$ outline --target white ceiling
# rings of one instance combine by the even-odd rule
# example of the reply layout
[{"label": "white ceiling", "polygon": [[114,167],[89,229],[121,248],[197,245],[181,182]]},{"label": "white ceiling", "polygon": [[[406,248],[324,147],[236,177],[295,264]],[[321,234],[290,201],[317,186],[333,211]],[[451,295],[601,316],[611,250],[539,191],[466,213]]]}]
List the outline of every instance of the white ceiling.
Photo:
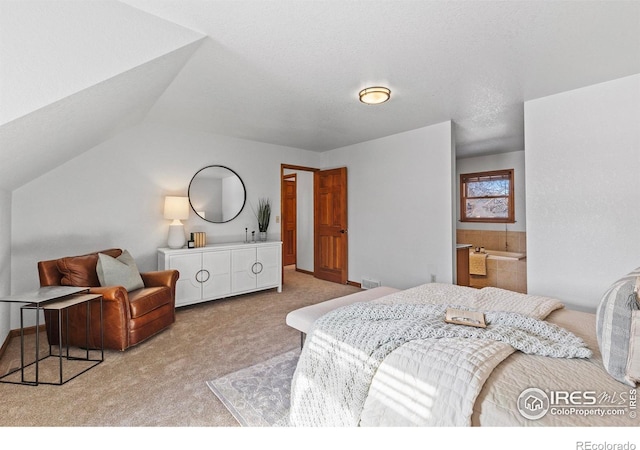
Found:
[{"label": "white ceiling", "polygon": [[[516,1],[304,0],[98,0],[0,1],[0,180],[11,171],[4,166],[27,143],[32,153],[71,146],[75,155],[142,118],[182,127],[316,151],[324,151],[448,120],[456,122],[457,157],[524,149],[523,105],[524,101],[640,72],[640,1]],[[381,84],[392,89],[392,100],[376,107],[359,104],[356,93],[364,87]],[[88,110],[97,116],[93,127],[68,127],[69,115],[84,115]],[[28,173],[19,173],[3,187],[12,189],[49,167],[45,164]],[[101,104],[111,105],[111,120],[101,121]],[[48,125],[39,139],[20,139],[37,132],[40,122]],[[73,147],[74,129],[84,137]],[[59,102],[68,107],[69,114],[59,114]],[[98,88],[103,83],[112,83],[114,90]],[[67,135],[53,131],[67,127]],[[82,93],[83,101],[72,100]]]},{"label": "white ceiling", "polygon": [[[312,150],[323,151],[452,119],[457,123],[458,154],[523,150],[523,101],[640,72],[640,2],[500,1],[432,1],[328,0],[320,1],[276,0],[272,1],[124,0],[126,3],[202,33],[209,37],[151,111],[150,118],[187,127]],[[362,87],[383,84],[393,91],[391,102],[375,107],[358,103],[357,94]]]}]

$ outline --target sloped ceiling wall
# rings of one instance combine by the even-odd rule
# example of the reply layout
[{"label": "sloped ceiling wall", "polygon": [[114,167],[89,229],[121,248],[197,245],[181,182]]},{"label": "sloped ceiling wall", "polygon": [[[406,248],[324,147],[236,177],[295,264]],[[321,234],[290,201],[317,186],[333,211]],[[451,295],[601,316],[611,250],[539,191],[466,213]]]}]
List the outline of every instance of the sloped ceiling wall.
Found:
[{"label": "sloped ceiling wall", "polygon": [[94,146],[125,128],[140,122],[197,48],[204,36],[198,33],[117,2],[71,0],[63,2],[33,1],[0,3],[0,137],[0,189],[10,191]]}]

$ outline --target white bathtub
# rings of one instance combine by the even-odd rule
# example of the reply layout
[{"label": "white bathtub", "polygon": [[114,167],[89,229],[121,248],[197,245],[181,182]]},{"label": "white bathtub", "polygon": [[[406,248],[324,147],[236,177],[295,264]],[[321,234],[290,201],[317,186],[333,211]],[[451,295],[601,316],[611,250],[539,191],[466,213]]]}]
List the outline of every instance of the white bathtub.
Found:
[{"label": "white bathtub", "polygon": [[[485,249],[484,252],[488,254],[488,259],[503,260],[520,260],[526,258],[526,253],[491,250]],[[475,252],[473,246],[469,244],[457,244],[457,248],[469,248],[469,253],[471,254]]]},{"label": "white bathtub", "polygon": [[526,258],[526,253],[508,252],[504,251],[490,250],[484,250],[489,255],[487,259],[506,260],[520,260]]}]

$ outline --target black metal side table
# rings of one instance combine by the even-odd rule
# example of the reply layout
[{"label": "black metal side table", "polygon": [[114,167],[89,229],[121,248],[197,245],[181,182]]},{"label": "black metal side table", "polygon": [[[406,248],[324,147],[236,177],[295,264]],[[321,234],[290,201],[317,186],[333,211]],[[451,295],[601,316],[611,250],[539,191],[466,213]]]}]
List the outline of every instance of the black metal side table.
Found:
[{"label": "black metal side table", "polygon": [[[82,287],[51,286],[41,288],[37,291],[3,298],[0,301],[14,303],[26,303],[21,308],[20,315],[21,363],[19,367],[0,377],[0,382],[6,383],[32,385],[45,384],[62,385],[104,361],[103,318],[103,310],[102,295],[88,294],[88,288]],[[66,319],[67,337],[69,324],[68,317],[70,307],[86,304],[87,313],[85,357],[70,356],[69,343],[63,344],[63,314]],[[49,353],[40,357],[40,314],[41,310],[45,314],[57,313],[58,323],[58,355],[53,354],[51,342],[49,343]],[[36,316],[35,339],[35,361],[25,363],[24,320],[24,313],[27,309],[35,311]],[[91,350],[90,337],[91,333],[90,322],[91,302],[100,300],[100,348]],[[40,362],[51,357],[58,358],[59,381],[40,381],[39,366]],[[91,363],[82,370],[64,380],[63,363],[65,361],[82,361]],[[35,364],[35,373],[33,379],[26,379],[24,369]],[[19,371],[21,372],[20,380],[15,382],[6,378]],[[99,351],[101,356],[92,358],[91,352]],[[63,355],[63,345],[66,351]]]}]

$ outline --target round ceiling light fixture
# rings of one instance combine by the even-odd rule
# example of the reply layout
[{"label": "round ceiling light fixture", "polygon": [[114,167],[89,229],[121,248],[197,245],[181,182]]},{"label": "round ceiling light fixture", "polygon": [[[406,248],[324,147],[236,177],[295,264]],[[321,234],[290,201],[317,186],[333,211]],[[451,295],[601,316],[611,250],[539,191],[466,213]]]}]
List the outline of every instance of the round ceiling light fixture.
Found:
[{"label": "round ceiling light fixture", "polygon": [[361,102],[372,105],[377,104],[383,103],[389,100],[391,92],[388,88],[384,87],[370,87],[364,89],[359,92],[359,98]]}]

